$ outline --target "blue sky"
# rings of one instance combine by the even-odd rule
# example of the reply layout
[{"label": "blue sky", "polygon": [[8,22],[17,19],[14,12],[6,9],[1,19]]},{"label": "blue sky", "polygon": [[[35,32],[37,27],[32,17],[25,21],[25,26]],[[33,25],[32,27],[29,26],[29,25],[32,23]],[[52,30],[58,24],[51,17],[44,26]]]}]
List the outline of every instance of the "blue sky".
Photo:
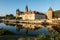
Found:
[{"label": "blue sky", "polygon": [[15,10],[19,8],[21,11],[25,11],[25,7],[27,4],[30,11],[30,8],[33,12],[35,10],[36,11],[43,12],[47,12],[48,8],[51,7],[52,7],[53,10],[60,10],[60,0],[0,0],[0,16],[2,16],[8,14],[14,14],[15,16],[16,12],[17,11]]}]

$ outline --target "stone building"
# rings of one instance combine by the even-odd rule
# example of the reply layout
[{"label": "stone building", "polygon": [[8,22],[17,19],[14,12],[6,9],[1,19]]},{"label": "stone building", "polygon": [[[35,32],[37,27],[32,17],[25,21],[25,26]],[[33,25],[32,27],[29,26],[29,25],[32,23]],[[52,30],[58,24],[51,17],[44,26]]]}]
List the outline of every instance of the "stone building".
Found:
[{"label": "stone building", "polygon": [[51,7],[50,7],[47,12],[46,14],[48,19],[52,19],[53,17],[53,11]]},{"label": "stone building", "polygon": [[24,12],[23,12],[18,9],[16,11],[16,18],[19,18],[23,20],[35,20],[46,19],[48,17],[44,14],[36,11],[32,11],[30,10],[29,12],[27,4]]}]

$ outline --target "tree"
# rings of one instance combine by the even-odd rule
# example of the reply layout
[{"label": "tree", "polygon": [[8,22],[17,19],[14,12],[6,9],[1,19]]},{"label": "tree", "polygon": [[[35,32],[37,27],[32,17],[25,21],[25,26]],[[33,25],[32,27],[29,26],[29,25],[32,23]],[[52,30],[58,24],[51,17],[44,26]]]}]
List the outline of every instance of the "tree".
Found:
[{"label": "tree", "polygon": [[15,16],[12,14],[8,15],[7,13],[6,18],[7,19],[15,19]]},{"label": "tree", "polygon": [[53,11],[53,18],[60,18],[60,10],[55,10],[57,11]]},{"label": "tree", "polygon": [[18,17],[17,19],[22,19],[22,17]]}]

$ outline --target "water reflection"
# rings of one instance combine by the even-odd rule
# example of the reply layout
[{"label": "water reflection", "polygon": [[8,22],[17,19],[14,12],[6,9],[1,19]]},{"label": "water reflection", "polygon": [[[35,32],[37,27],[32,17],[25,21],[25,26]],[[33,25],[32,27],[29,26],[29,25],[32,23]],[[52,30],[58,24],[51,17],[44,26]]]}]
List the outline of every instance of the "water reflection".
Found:
[{"label": "water reflection", "polygon": [[60,25],[55,25],[53,26],[51,27],[60,33]]},{"label": "water reflection", "polygon": [[16,30],[19,31],[21,30],[19,29],[23,29],[22,25],[16,25]]},{"label": "water reflection", "polygon": [[46,25],[46,29],[47,28],[49,32],[53,32],[54,29],[51,27],[54,25]]},{"label": "water reflection", "polygon": [[15,24],[13,23],[4,22],[5,25],[15,26]]},{"label": "water reflection", "polygon": [[28,30],[30,29],[34,30],[35,29],[42,28],[43,26],[39,24],[28,24],[24,23],[20,23],[17,25],[22,25],[22,27]]},{"label": "water reflection", "polygon": [[52,28],[53,25],[43,25],[37,24],[33,24],[21,23],[15,23],[11,24],[10,22],[10,24],[6,23],[0,23],[0,29],[2,27],[7,30],[8,30],[13,33],[20,35],[22,34],[23,35],[38,35],[42,33],[47,34],[50,32],[51,32],[55,29]]},{"label": "water reflection", "polygon": [[19,31],[22,29],[26,29],[24,30],[25,32],[25,34],[29,35],[28,34],[32,35],[36,35],[42,33],[43,33],[47,34],[48,32],[47,28],[46,28],[43,26],[39,24],[28,24],[24,23],[20,23],[16,25],[16,30]]}]

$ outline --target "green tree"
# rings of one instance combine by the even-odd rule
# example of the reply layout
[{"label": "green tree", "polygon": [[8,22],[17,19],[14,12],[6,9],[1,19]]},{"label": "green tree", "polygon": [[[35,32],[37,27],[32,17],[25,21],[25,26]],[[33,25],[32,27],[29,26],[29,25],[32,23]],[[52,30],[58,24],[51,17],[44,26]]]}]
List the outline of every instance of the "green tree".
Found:
[{"label": "green tree", "polygon": [[60,18],[60,10],[55,10],[57,11],[53,11],[53,18]]},{"label": "green tree", "polygon": [[12,14],[8,15],[7,13],[6,18],[7,19],[15,19],[15,16]]}]

